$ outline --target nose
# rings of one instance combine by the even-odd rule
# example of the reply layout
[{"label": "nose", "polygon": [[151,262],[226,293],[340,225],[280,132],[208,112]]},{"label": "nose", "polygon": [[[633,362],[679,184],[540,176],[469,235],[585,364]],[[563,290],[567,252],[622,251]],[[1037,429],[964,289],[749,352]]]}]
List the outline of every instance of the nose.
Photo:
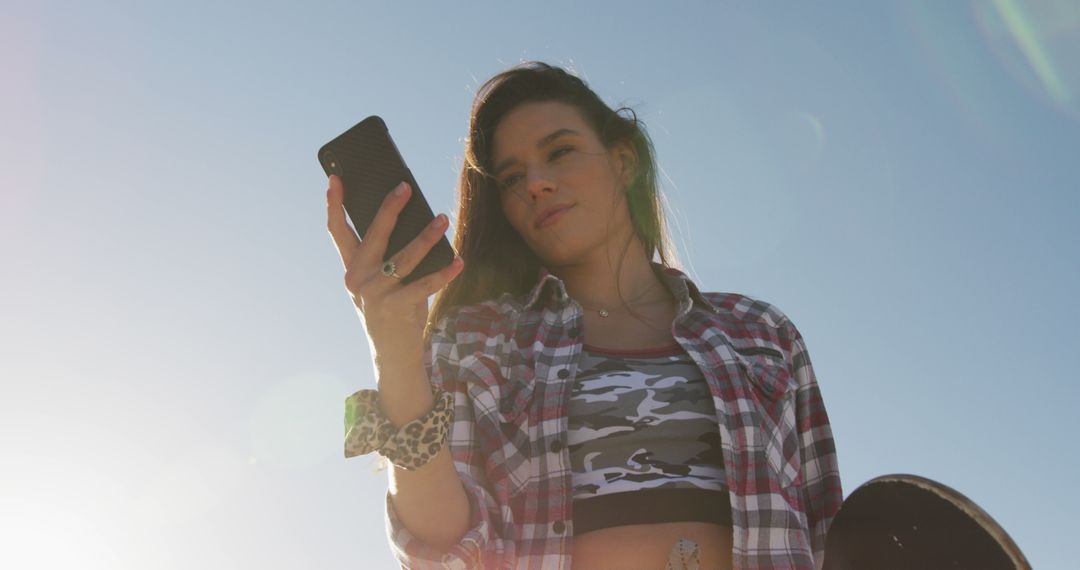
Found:
[{"label": "nose", "polygon": [[552,170],[544,167],[534,167],[528,169],[525,175],[525,189],[528,196],[535,202],[544,194],[554,192],[556,188],[555,179]]}]

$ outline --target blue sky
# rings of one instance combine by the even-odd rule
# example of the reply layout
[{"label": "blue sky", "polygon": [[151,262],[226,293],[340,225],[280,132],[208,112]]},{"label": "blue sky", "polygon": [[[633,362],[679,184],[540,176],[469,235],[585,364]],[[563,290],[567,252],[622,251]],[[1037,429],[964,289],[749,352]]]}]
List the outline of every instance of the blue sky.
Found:
[{"label": "blue sky", "polygon": [[392,568],[382,523],[386,477],[369,458],[341,459],[343,399],[355,389],[375,387],[366,338],[343,287],[341,264],[325,229],[325,178],[315,158],[319,146],[371,113],[382,115],[436,212],[450,212],[472,94],[486,78],[522,60],[537,59],[572,67],[611,104],[633,106],[653,137],[683,265],[705,289],[743,292],[773,302],[794,320],[807,342],[833,424],[846,494],[877,474],[908,472],[938,479],[975,499],[1008,530],[1037,568],[1067,568],[1074,558],[1066,538],[1080,504],[1068,484],[1078,470],[1072,420],[1080,391],[1069,351],[1078,346],[1080,135],[1080,9],[1065,0],[902,2],[471,3],[457,9],[442,4],[320,3],[10,2],[0,8],[0,126],[0,386],[0,532],[11,541],[0,553],[0,566],[27,568]]}]

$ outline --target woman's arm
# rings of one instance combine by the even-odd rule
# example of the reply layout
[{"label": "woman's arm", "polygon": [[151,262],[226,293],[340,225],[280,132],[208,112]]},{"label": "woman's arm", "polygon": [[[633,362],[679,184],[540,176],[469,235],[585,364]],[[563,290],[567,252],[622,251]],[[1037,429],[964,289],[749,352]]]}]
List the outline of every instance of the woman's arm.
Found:
[{"label": "woman's arm", "polygon": [[[473,407],[465,381],[461,382],[456,334],[453,324],[457,311],[453,311],[434,328],[426,349],[421,372],[411,372],[430,382],[421,389],[410,383],[419,394],[411,396],[405,394],[389,395],[402,403],[413,402],[415,407],[407,411],[387,410],[388,414],[402,414],[389,417],[395,423],[421,416],[432,407],[430,385],[453,394],[454,419],[445,446],[430,463],[412,472],[396,469],[390,475],[390,484],[386,499],[386,522],[393,552],[403,567],[416,569],[479,568],[515,559],[515,544],[502,536],[504,522],[499,504],[491,492],[485,475]],[[449,509],[452,515],[442,516],[442,509]]]},{"label": "woman's arm", "polygon": [[800,449],[802,478],[802,493],[816,566],[820,568],[823,562],[826,533],[829,525],[839,509],[843,499],[835,445],[829,420],[805,343],[800,333],[791,321],[787,320],[784,325],[792,346],[792,372],[797,382],[796,405],[796,417]]},{"label": "woman's arm", "polygon": [[[444,446],[430,462],[412,471],[393,466],[389,473],[389,499],[400,521],[416,539],[440,551],[447,551],[459,542],[469,529],[470,505],[460,478],[454,467],[448,446]],[[377,363],[380,399],[384,414],[399,429],[405,424],[426,414],[434,405],[431,383],[422,361],[422,354],[413,359],[398,359],[393,362]]]}]

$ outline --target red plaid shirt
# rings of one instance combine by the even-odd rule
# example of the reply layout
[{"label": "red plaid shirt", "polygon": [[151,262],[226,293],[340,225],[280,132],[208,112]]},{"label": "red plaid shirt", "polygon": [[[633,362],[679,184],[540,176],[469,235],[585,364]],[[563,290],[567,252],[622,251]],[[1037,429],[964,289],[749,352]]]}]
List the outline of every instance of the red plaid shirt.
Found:
[{"label": "red plaid shirt", "polygon": [[[563,281],[545,272],[529,295],[494,300],[453,310],[437,327],[426,354],[431,382],[454,394],[455,417],[448,442],[455,465],[471,503],[471,529],[448,553],[439,552],[415,538],[396,516],[388,493],[386,500],[386,527],[394,554],[406,568],[486,568],[541,570],[570,569],[573,536],[570,457],[567,448],[567,405],[582,349],[582,307],[567,295]],[[703,371],[715,404],[732,511],[735,567],[741,569],[812,570],[821,564],[825,533],[843,498],[831,428],[803,339],[793,323],[774,305],[737,293],[700,293],[694,283],[679,270],[657,266],[664,282],[680,304],[672,329],[674,337]]]}]

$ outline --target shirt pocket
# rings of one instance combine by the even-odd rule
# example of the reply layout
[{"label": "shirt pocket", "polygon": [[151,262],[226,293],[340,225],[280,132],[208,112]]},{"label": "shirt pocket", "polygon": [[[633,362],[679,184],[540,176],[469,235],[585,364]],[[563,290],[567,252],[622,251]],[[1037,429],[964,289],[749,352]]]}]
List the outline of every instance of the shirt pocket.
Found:
[{"label": "shirt pocket", "polygon": [[760,414],[759,428],[766,462],[784,487],[788,487],[798,478],[801,467],[795,411],[795,396],[797,385],[788,365],[779,351],[767,348],[740,349],[741,364],[757,397],[757,410]]},{"label": "shirt pocket", "polygon": [[531,479],[533,427],[531,420],[531,411],[535,389],[533,372],[523,367],[515,367],[508,379],[494,358],[484,355],[477,355],[462,361],[469,369],[469,376],[476,385],[472,389],[474,404],[483,411],[478,413],[478,443],[484,458],[485,472],[496,496],[509,497],[523,492]]},{"label": "shirt pocket", "polygon": [[751,384],[760,396],[771,401],[783,399],[788,392],[793,392],[797,386],[796,380],[791,373],[789,365],[779,350],[762,347],[736,349],[740,359],[740,363],[747,375]]}]

